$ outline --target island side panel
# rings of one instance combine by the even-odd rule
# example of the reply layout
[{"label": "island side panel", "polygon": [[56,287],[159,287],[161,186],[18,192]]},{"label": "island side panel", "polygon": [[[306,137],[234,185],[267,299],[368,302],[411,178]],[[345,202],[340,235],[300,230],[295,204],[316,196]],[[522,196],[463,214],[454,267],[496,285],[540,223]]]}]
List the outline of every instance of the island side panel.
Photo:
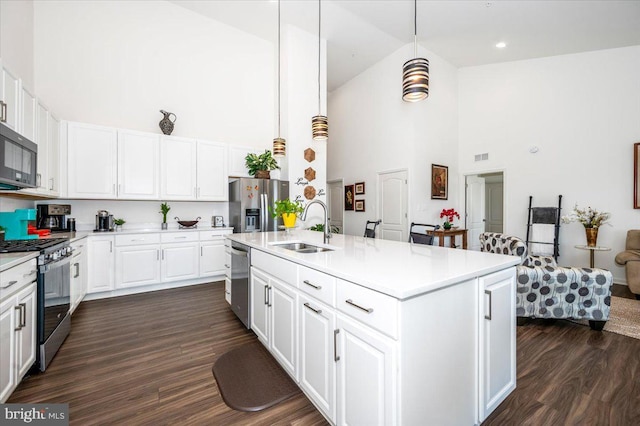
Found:
[{"label": "island side panel", "polygon": [[478,317],[479,307],[477,278],[466,281],[403,301],[400,308],[400,391],[398,395],[399,413],[399,424],[473,425],[477,422],[478,384]]}]

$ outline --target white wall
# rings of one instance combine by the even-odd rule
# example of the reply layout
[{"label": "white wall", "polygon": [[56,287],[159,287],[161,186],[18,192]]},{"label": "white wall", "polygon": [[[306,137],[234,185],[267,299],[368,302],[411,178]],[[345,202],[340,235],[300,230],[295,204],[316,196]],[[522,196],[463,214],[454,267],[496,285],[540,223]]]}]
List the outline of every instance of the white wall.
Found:
[{"label": "white wall", "polygon": [[[367,212],[344,211],[345,234],[363,235],[366,221],[379,219],[377,208],[377,172],[406,168],[409,172],[409,222],[442,223],[438,213],[444,208],[454,208],[460,212],[461,205],[458,200],[458,81],[456,68],[436,55],[421,48],[418,55],[430,59],[430,93],[428,99],[415,103],[402,102],[402,64],[413,57],[413,44],[407,44],[330,94],[329,103],[330,140],[328,146],[328,180],[343,178],[346,185],[364,181],[366,185],[365,204]],[[449,200],[431,200],[431,163],[449,166]]]},{"label": "white wall", "polygon": [[35,1],[35,62],[36,92],[61,119],[161,133],[157,123],[162,119],[160,108],[174,113],[178,116],[173,136],[196,137],[246,146],[268,147],[273,137],[274,121],[274,47],[271,43],[165,1],[84,1]]},{"label": "white wall", "polygon": [[0,58],[2,58],[3,65],[23,80],[23,85],[33,93],[34,89],[34,9],[32,1],[22,0],[24,1],[0,1]]},{"label": "white wall", "polygon": [[[287,141],[287,154],[286,158],[287,172],[285,176],[290,182],[290,199],[301,201],[305,206],[310,200],[304,196],[305,187],[312,186],[316,191],[315,199],[326,202],[327,141],[316,141],[312,140],[311,121],[312,117],[318,114],[318,37],[293,26],[287,26],[284,32],[282,82],[282,120],[283,136]],[[321,53],[321,98],[322,112],[326,114],[326,41],[323,39]],[[324,215],[321,207],[313,205],[310,209],[306,221],[298,226],[307,227],[323,222]],[[304,160],[304,152],[308,147],[315,151],[315,159],[312,163]],[[310,167],[316,171],[316,178],[310,181],[304,178],[305,170]],[[329,143],[331,143],[332,117],[329,117]],[[310,8],[314,7],[314,3],[309,3]]]},{"label": "white wall", "polygon": [[[563,213],[567,215],[576,203],[612,213],[611,225],[600,228],[598,245],[611,247],[613,251],[596,253],[596,266],[611,269],[615,282],[625,282],[624,269],[615,265],[613,258],[624,246],[627,229],[640,228],[640,210],[632,209],[632,145],[640,139],[640,46],[624,48],[460,69],[460,129],[459,166],[462,173],[472,173],[500,169],[505,169],[505,232],[522,238],[526,236],[528,197],[533,196],[535,206],[556,206],[558,194],[563,195]],[[583,227],[578,223],[560,225],[560,263],[564,265],[588,266],[588,252],[573,248],[586,243]],[[490,160],[474,163],[473,155],[488,152]],[[533,145],[540,150],[535,154],[528,152]]]}]

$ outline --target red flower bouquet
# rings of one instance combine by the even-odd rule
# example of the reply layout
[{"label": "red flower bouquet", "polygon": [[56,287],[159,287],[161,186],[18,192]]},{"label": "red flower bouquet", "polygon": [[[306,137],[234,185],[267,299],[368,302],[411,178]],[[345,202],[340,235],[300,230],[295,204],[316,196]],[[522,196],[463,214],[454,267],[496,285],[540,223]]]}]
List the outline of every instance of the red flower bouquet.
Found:
[{"label": "red flower bouquet", "polygon": [[447,218],[443,225],[444,229],[451,229],[453,220],[455,216],[456,217],[460,220],[460,215],[453,208],[451,209],[443,209],[440,214],[440,218]]}]

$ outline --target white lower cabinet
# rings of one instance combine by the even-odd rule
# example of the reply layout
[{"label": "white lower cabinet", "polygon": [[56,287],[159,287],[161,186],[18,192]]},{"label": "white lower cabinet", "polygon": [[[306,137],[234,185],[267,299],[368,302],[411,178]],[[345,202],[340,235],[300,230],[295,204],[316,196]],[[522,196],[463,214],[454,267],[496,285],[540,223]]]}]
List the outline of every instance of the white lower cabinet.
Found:
[{"label": "white lower cabinet", "polygon": [[297,378],[297,332],[297,303],[298,293],[290,286],[269,275],[264,273],[258,269],[252,267],[251,280],[251,286],[252,294],[256,296],[251,298],[251,308],[252,328],[261,340],[288,373],[293,377]]},{"label": "white lower cabinet", "polygon": [[87,293],[96,293],[108,291],[112,291],[115,287],[115,266],[114,237],[110,235],[89,236],[88,247],[88,258],[87,260],[89,273],[88,276]]},{"label": "white lower cabinet", "polygon": [[332,422],[336,422],[336,397],[335,386],[337,349],[335,345],[337,336],[334,311],[318,301],[300,294],[299,298],[300,350],[299,374],[300,385],[307,395],[314,403]]},{"label": "white lower cabinet", "polygon": [[124,288],[156,283],[160,281],[160,244],[151,245],[135,246],[116,247],[116,288]]},{"label": "white lower cabinet", "polygon": [[192,243],[179,243],[162,245],[161,264],[161,278],[162,282],[183,280],[197,278],[199,273],[199,246],[197,242]]},{"label": "white lower cabinet", "polygon": [[83,239],[70,244],[73,250],[73,255],[71,260],[70,283],[70,288],[71,302],[70,311],[72,315],[87,293],[87,251],[87,239]]},{"label": "white lower cabinet", "polygon": [[515,275],[506,270],[479,278],[479,287],[481,291],[480,300],[484,301],[480,310],[481,316],[479,320],[481,325],[479,359],[480,368],[479,401],[479,418],[482,422],[511,392],[516,386],[516,341],[515,324],[516,318],[514,297],[515,293]]},{"label": "white lower cabinet", "polygon": [[[36,275],[33,271],[37,272],[35,259],[32,259],[2,273],[2,287],[0,291],[0,404],[5,402],[36,360],[36,294],[37,288],[36,281]],[[9,282],[5,283],[6,278]]]},{"label": "white lower cabinet", "polygon": [[220,239],[211,241],[200,242],[200,268],[199,272],[201,277],[206,276],[221,274],[226,272],[225,249],[223,237],[220,237]]}]

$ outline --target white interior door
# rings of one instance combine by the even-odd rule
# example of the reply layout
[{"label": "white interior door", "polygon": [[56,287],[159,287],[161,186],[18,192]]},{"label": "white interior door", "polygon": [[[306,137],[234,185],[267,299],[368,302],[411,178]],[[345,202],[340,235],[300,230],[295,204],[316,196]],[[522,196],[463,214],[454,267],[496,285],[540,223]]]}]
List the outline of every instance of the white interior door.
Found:
[{"label": "white interior door", "polygon": [[480,247],[479,235],[485,231],[485,179],[477,176],[466,176],[466,221],[468,232],[468,245],[469,249],[479,251]]},{"label": "white interior door", "polygon": [[487,232],[503,233],[503,182],[486,182],[486,224],[485,228]]},{"label": "white interior door", "polygon": [[380,238],[389,240],[402,241],[407,241],[407,235],[408,223],[407,214],[408,208],[407,203],[408,185],[407,170],[401,171],[378,173],[378,194],[380,217],[382,221],[380,225]]},{"label": "white interior door", "polygon": [[329,182],[328,189],[329,195],[327,198],[329,205],[329,226],[338,228],[339,233],[343,234],[343,215],[344,209],[343,204],[344,200],[343,193],[343,181],[341,180]]}]

